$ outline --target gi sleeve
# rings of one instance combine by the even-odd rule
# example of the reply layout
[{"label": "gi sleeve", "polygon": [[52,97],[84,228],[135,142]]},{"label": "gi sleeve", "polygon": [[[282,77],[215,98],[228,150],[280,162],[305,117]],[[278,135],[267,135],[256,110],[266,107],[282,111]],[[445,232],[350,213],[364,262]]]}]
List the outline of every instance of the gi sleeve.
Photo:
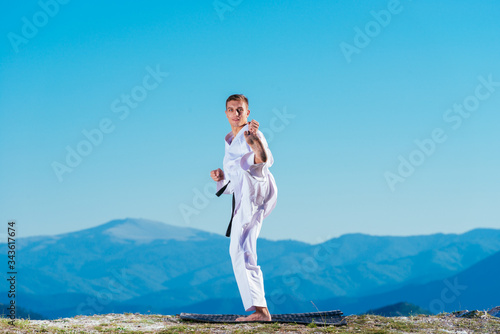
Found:
[{"label": "gi sleeve", "polygon": [[[226,179],[224,178],[223,180],[217,181],[217,192],[227,184],[228,184],[227,188],[224,190],[223,194],[232,194],[234,191],[233,184],[231,183]],[[228,183],[229,182],[229,185]]]},{"label": "gi sleeve", "polygon": [[247,153],[242,157],[240,161],[240,165],[242,169],[249,172],[254,176],[258,177],[262,177],[266,175],[268,171],[268,168],[272,166],[274,162],[273,156],[268,146],[268,144],[262,132],[258,131],[258,135],[266,151],[267,157],[267,162],[259,164],[255,164],[255,153],[252,151]]}]

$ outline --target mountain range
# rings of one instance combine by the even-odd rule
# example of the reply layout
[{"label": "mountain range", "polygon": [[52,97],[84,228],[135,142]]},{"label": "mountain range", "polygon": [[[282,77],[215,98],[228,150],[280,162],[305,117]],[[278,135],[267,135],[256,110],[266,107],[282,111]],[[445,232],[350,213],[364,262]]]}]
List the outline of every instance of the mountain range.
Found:
[{"label": "mountain range", "polygon": [[424,314],[422,315],[432,315],[431,312],[413,304],[405,302],[400,302],[395,304],[387,306],[372,310],[368,310],[365,314],[378,315],[388,317],[408,316]]},{"label": "mountain range", "polygon": [[[149,220],[128,218],[109,222],[96,227],[60,235],[19,238],[17,242],[17,304],[51,318],[88,314],[115,312],[131,312],[173,314],[181,312],[226,313],[241,313],[242,307],[229,256],[229,239],[224,236],[186,227],[175,226]],[[346,314],[363,312],[390,304],[407,301],[435,312],[468,305],[485,308],[493,302],[469,295],[478,291],[480,280],[483,289],[494,288],[493,281],[485,281],[483,276],[495,262],[497,269],[500,247],[500,229],[477,229],[463,234],[439,234],[406,237],[372,236],[361,234],[349,234],[314,245],[292,240],[273,241],[265,239],[258,239],[259,264],[264,274],[266,295],[271,313],[279,313],[316,311],[316,307],[323,309],[341,309]],[[469,288],[451,302],[451,295],[440,303],[439,289],[446,289],[446,281],[454,283],[455,278]],[[0,243],[0,250],[6,254],[7,246]],[[0,302],[8,302],[3,295]]]},{"label": "mountain range", "polygon": [[449,277],[424,284],[410,284],[401,288],[381,294],[377,294],[355,298],[335,298],[324,300],[318,303],[319,307],[327,307],[331,305],[342,305],[342,310],[346,313],[358,313],[364,309],[377,308],[403,301],[414,304],[435,313],[447,312],[466,309],[473,310],[487,310],[500,305],[500,291],[499,287],[500,267],[500,252],[497,252],[467,269]]}]

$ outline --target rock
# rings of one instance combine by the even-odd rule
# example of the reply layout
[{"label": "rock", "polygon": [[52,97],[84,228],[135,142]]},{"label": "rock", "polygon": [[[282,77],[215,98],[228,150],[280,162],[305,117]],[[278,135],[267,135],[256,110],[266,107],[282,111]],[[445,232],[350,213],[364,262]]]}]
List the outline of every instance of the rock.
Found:
[{"label": "rock", "polygon": [[463,318],[484,318],[488,316],[488,314],[484,311],[473,310],[471,311],[466,310],[462,311],[455,312],[452,314],[456,317]]},{"label": "rock", "polygon": [[469,312],[468,310],[463,310],[461,311],[456,311],[451,313],[450,316],[459,317],[461,317],[465,314]]},{"label": "rock", "polygon": [[500,306],[497,306],[488,311],[488,314],[492,316],[499,317],[500,317]]}]

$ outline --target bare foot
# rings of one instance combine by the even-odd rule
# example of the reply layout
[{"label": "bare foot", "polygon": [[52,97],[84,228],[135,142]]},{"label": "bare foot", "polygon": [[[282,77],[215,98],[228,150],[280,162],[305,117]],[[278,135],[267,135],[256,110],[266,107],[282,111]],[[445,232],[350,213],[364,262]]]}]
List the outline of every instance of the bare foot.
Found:
[{"label": "bare foot", "polygon": [[249,131],[245,131],[244,134],[246,141],[250,147],[251,147],[255,154],[255,163],[263,163],[267,161],[267,155],[262,143],[258,136],[253,134]]},{"label": "bare foot", "polygon": [[259,307],[254,313],[246,317],[240,317],[235,320],[237,321],[271,321],[271,316],[267,308],[268,307]]}]

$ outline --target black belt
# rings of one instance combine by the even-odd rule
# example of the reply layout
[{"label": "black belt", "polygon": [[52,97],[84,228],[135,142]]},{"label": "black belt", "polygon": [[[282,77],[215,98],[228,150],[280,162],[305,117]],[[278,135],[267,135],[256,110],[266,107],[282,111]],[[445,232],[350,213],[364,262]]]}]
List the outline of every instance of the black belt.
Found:
[{"label": "black belt", "polygon": [[[235,204],[235,198],[234,193],[233,191],[232,204],[232,212],[231,217],[226,233],[226,237],[230,237],[231,231],[232,221],[234,216]],[[228,183],[221,188],[216,194],[216,196],[220,197],[223,194],[227,187],[230,182],[229,180]]]}]

